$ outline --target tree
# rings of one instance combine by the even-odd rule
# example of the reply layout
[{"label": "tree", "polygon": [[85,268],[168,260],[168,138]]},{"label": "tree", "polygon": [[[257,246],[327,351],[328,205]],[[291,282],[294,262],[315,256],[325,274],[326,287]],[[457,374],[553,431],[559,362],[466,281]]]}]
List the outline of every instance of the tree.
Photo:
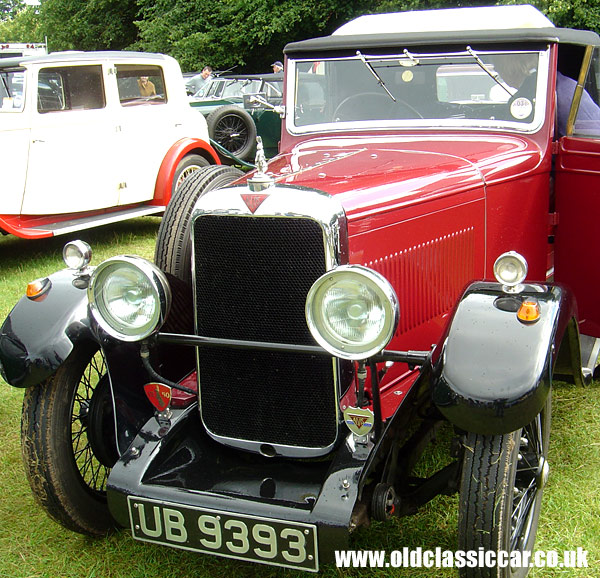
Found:
[{"label": "tree", "polygon": [[[595,31],[600,33],[600,0],[531,0],[529,3],[533,5],[543,12],[556,26],[568,28],[575,28]],[[500,0],[497,4],[521,4],[522,2],[518,0]]]},{"label": "tree", "polygon": [[[51,50],[75,49],[80,50],[132,49],[165,53],[177,58],[184,70],[196,70],[207,64],[221,70],[236,67],[236,72],[257,72],[270,70],[270,62],[282,59],[283,48],[288,42],[330,34],[336,27],[361,14],[369,13],[493,4],[491,0],[259,0],[42,0],[39,9],[23,8],[23,0],[0,0],[0,35],[4,41],[42,41],[47,35]],[[559,26],[600,30],[600,0],[529,0]],[[521,4],[524,0],[497,0],[496,4]]]},{"label": "tree", "polygon": [[137,29],[135,25],[138,10],[136,3],[129,0],[43,0],[39,11],[40,25],[43,32],[48,38],[49,44],[52,50],[121,50],[127,47],[135,41],[137,36]]},{"label": "tree", "polygon": [[332,0],[280,0],[231,0],[191,2],[187,0],[139,0],[141,19],[138,23],[140,38],[135,47],[145,50],[165,52],[177,58],[185,69],[193,69],[208,64],[221,69],[239,66],[251,71],[269,70],[269,65],[273,60],[282,58],[282,49],[286,42],[329,32],[332,23],[342,22],[358,12],[364,2]]},{"label": "tree", "polygon": [[184,70],[198,69],[207,64],[219,69],[236,67],[236,71],[255,72],[270,70],[270,62],[281,59],[283,47],[289,42],[317,36],[330,34],[338,26],[359,15],[369,13],[460,6],[487,5],[491,1],[423,0],[302,0],[195,0],[138,0],[140,20],[136,23],[139,29],[139,40],[133,45],[137,49],[167,53],[178,59]]},{"label": "tree", "polygon": [[0,40],[4,42],[45,42],[44,35],[40,28],[40,23],[37,11],[37,7],[31,6],[23,6],[7,20],[0,20]]},{"label": "tree", "polygon": [[8,20],[16,15],[19,9],[22,8],[23,4],[22,0],[0,0],[0,21],[4,21]]}]

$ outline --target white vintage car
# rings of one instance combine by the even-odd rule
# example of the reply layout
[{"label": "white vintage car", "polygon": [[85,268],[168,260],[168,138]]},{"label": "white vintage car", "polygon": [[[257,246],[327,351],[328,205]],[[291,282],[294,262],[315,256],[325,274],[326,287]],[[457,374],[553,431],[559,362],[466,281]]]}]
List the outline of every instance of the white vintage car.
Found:
[{"label": "white vintage car", "polygon": [[2,194],[0,198],[0,231],[26,238],[48,237],[139,216],[163,212],[175,188],[185,175],[201,166],[219,163],[217,155],[210,145],[205,118],[189,107],[179,64],[172,58],[164,55],[127,52],[65,52],[33,57],[0,59],[0,173],[2,177]]}]

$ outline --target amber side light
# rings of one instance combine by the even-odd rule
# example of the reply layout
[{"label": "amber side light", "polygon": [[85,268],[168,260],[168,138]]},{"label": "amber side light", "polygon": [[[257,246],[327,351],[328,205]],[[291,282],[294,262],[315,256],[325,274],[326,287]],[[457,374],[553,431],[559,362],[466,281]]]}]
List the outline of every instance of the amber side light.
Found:
[{"label": "amber side light", "polygon": [[30,299],[34,300],[39,298],[46,294],[46,292],[50,289],[51,285],[50,279],[46,278],[40,278],[42,279],[37,279],[28,283],[26,289],[26,296]]},{"label": "amber side light", "polygon": [[530,300],[528,299],[523,301],[517,313],[518,319],[526,323],[530,323],[534,322],[538,320],[541,314],[539,303],[535,300]]}]

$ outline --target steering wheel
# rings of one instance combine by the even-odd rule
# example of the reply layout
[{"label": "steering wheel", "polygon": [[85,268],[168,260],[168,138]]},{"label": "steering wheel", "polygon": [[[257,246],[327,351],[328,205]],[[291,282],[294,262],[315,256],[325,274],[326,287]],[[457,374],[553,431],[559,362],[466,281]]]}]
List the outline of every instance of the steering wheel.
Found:
[{"label": "steering wheel", "polygon": [[[392,100],[390,95],[372,92],[363,92],[351,95],[342,100],[334,110],[333,117],[333,122],[363,120],[374,120],[400,118],[424,118],[415,108],[405,101],[401,99]],[[403,116],[399,115],[399,109],[405,108]]]}]

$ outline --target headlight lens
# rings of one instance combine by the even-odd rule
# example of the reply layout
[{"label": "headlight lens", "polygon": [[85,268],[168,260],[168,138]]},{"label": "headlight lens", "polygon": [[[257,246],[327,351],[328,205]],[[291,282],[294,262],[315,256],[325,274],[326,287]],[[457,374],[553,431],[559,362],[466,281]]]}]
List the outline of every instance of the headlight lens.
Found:
[{"label": "headlight lens", "polygon": [[112,336],[125,341],[137,341],[145,338],[160,328],[169,310],[171,299],[170,287],[163,273],[151,263],[138,257],[120,256],[103,262],[96,269],[91,277],[88,293],[91,311],[99,325]]},{"label": "headlight lens", "polygon": [[523,256],[516,252],[510,251],[499,256],[495,262],[494,267],[494,274],[498,282],[503,284],[508,289],[517,288],[526,278],[528,270],[527,262]]},{"label": "headlight lens", "polygon": [[390,341],[395,331],[398,320],[398,302],[394,290],[384,277],[372,270],[361,266],[348,265],[339,267],[320,277],[313,285],[308,294],[306,304],[306,317],[309,328],[316,341],[325,349],[334,355],[345,359],[362,360],[379,353]]}]

